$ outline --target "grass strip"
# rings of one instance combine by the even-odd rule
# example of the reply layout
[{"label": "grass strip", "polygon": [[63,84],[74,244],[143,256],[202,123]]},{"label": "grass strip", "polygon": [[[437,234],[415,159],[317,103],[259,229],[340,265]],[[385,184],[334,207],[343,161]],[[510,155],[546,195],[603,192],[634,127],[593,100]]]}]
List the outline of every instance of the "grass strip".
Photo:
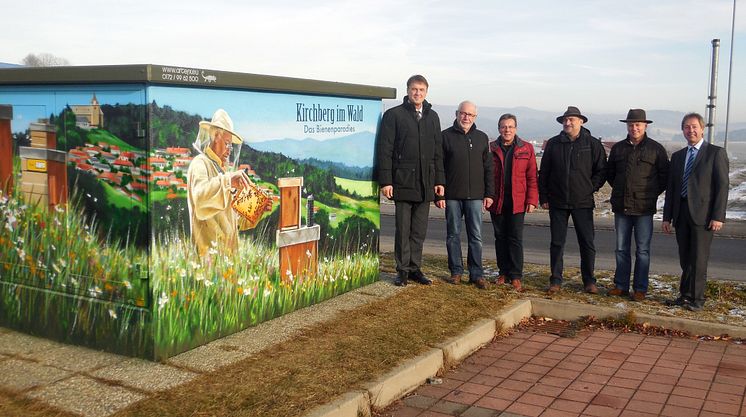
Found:
[{"label": "grass strip", "polygon": [[[161,415],[186,416],[299,416],[311,409],[380,376],[404,360],[415,356],[437,343],[457,334],[476,319],[491,316],[512,297],[500,288],[482,292],[468,286],[454,286],[437,282],[431,287],[413,285],[391,297],[348,312],[333,320],[311,327],[292,340],[282,343],[218,372],[204,375],[189,383],[165,392],[117,413],[116,417]],[[426,259],[429,268],[424,272],[435,278],[443,278],[444,259]],[[392,270],[389,259],[383,262],[383,270]],[[496,297],[498,291],[508,297]]]},{"label": "grass strip", "polygon": [[7,417],[79,417],[77,414],[69,413],[55,409],[54,407],[48,406],[41,402],[32,399],[24,398],[19,394],[2,389],[0,389],[0,416]]}]

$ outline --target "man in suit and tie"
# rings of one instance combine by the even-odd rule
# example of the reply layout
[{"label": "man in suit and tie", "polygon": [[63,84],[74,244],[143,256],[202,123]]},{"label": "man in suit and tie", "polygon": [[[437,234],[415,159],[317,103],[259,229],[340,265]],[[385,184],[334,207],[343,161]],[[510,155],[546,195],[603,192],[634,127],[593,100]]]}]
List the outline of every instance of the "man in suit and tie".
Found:
[{"label": "man in suit and tie", "polygon": [[433,282],[421,272],[423,244],[427,233],[429,206],[436,196],[443,197],[445,180],[441,128],[438,115],[426,100],[429,84],[422,75],[414,75],[407,80],[407,95],[401,104],[386,111],[383,115],[377,141],[377,162],[376,173],[381,193],[387,198],[395,202],[395,242],[394,247],[397,275],[394,285],[407,286],[409,279],[427,286]]},{"label": "man in suit and tie", "polygon": [[684,116],[681,125],[683,134],[687,141],[688,146],[672,154],[668,183],[665,200],[662,227],[665,233],[670,233],[675,227],[682,272],[680,286],[680,296],[666,303],[672,306],[682,306],[692,311],[699,311],[703,310],[708,258],[714,233],[722,229],[725,218],[729,184],[729,165],[727,153],[723,148],[703,141],[704,119],[700,114],[691,113]]}]

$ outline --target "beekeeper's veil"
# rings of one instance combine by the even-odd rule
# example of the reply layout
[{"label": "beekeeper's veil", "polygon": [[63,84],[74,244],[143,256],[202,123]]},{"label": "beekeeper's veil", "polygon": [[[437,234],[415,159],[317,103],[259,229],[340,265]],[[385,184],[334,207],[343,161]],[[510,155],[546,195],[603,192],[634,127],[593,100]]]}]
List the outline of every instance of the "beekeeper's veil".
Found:
[{"label": "beekeeper's veil", "polygon": [[200,121],[198,134],[193,146],[199,153],[204,153],[206,148],[210,145],[211,141],[215,136],[217,129],[221,129],[230,133],[232,136],[231,144],[232,148],[231,156],[227,162],[227,169],[232,169],[236,167],[238,162],[241,148],[243,141],[241,137],[235,132],[232,120],[225,110],[219,108],[213,115],[211,121]]}]

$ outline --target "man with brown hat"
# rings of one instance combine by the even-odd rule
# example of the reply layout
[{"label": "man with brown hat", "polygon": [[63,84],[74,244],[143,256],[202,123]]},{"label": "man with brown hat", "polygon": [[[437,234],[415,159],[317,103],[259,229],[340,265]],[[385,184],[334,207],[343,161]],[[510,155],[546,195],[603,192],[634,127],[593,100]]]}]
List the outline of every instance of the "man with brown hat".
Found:
[{"label": "man with brown hat", "polygon": [[551,242],[550,247],[550,264],[551,270],[549,294],[560,292],[563,276],[563,253],[567,234],[568,218],[572,217],[580,251],[580,266],[584,289],[587,293],[594,294],[598,292],[594,275],[595,256],[593,210],[595,206],[593,194],[605,183],[606,154],[602,144],[582,125],[588,120],[577,107],[569,106],[564,114],[555,119],[564,126],[561,133],[547,141],[541,161],[539,175],[539,198],[542,208],[549,209]]},{"label": "man with brown hat", "polygon": [[[657,197],[665,190],[668,177],[669,164],[666,151],[662,145],[647,136],[645,127],[653,122],[647,119],[645,109],[630,109],[626,118],[619,121],[627,124],[628,135],[625,139],[616,143],[611,149],[607,165],[606,178],[612,189],[610,200],[614,214],[616,237],[616,267],[614,279],[614,288],[607,293],[611,296],[629,296],[632,301],[642,301],[647,293],[650,258],[650,247],[653,231],[653,216],[657,209]],[[633,290],[630,294],[631,255],[630,250],[633,230],[636,246]]]}]

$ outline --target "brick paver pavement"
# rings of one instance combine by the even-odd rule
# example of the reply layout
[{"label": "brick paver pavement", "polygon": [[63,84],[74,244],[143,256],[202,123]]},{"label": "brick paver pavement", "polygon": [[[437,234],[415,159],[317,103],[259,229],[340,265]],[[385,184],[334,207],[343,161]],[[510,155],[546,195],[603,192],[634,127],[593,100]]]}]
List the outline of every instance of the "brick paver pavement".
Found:
[{"label": "brick paver pavement", "polygon": [[413,417],[457,416],[468,417],[522,416],[563,417],[586,416],[638,417],[659,416],[688,417],[733,416],[746,417],[746,346],[724,341],[704,341],[601,330],[594,331],[582,330],[574,338],[563,338],[551,334],[529,331],[520,331],[492,342],[445,375],[440,385],[422,385],[414,393],[381,412],[380,416]]}]

